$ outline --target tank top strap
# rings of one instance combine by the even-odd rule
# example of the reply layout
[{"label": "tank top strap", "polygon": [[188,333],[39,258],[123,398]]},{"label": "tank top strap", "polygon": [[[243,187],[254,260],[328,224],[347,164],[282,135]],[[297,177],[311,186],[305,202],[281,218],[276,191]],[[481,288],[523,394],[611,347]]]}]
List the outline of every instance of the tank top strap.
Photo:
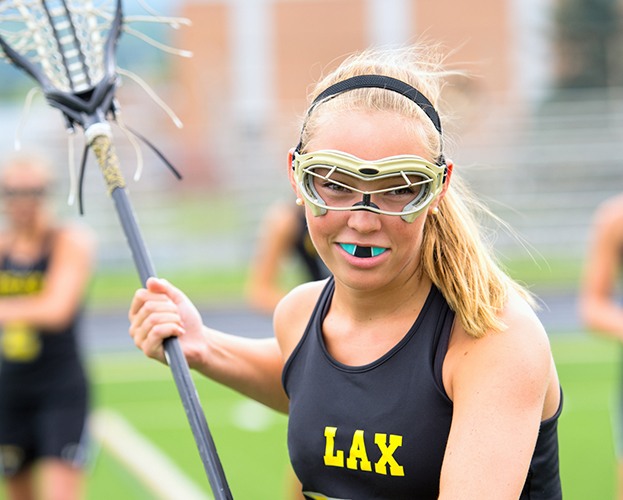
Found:
[{"label": "tank top strap", "polygon": [[443,382],[443,364],[448,350],[450,337],[454,323],[455,317],[455,313],[450,307],[440,291],[435,288],[437,292],[439,304],[439,312],[437,329],[435,327],[433,370],[434,378],[439,388],[445,393]]}]

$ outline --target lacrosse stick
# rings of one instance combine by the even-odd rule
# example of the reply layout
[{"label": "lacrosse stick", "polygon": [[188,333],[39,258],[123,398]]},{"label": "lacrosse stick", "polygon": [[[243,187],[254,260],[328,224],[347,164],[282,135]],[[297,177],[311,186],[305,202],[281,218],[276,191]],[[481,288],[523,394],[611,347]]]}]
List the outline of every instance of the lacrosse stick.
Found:
[{"label": "lacrosse stick", "polygon": [[[86,144],[82,164],[84,168],[87,150],[91,149],[95,154],[116,209],[142,283],[156,274],[143,240],[125,189],[125,182],[119,167],[119,160],[115,151],[109,119],[114,121],[117,117],[118,107],[115,101],[115,93],[118,83],[115,55],[117,42],[123,27],[122,0],[0,0],[0,46],[9,60],[37,81],[48,103],[62,112],[69,132],[73,132],[77,126],[83,128]],[[165,354],[176,384],[213,492],[217,500],[232,498],[216,449],[200,404],[190,371],[177,338],[169,338],[164,341]],[[136,137],[146,142],[141,135],[134,133]],[[162,157],[152,144],[147,144]]]}]

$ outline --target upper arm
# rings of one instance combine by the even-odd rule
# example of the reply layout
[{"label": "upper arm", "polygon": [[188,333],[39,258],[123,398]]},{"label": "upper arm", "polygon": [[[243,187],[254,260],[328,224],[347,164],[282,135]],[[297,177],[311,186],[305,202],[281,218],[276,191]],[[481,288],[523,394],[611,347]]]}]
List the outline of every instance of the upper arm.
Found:
[{"label": "upper arm", "polygon": [[261,232],[258,239],[257,247],[252,274],[258,280],[271,281],[275,279],[281,263],[289,256],[295,236],[296,226],[296,215],[293,211],[286,207],[279,205],[271,208],[261,226]]},{"label": "upper arm", "polygon": [[91,231],[84,227],[74,226],[63,229],[57,236],[52,253],[43,291],[50,296],[58,297],[60,302],[66,303],[70,307],[74,308],[82,301],[86,287],[91,278],[93,270],[95,253],[95,240]]},{"label": "upper arm", "polygon": [[247,294],[252,306],[271,313],[275,306],[285,293],[279,282],[280,272],[283,265],[290,257],[296,234],[297,225],[296,214],[288,207],[279,204],[271,208],[262,222],[247,283]]},{"label": "upper arm", "polygon": [[440,488],[443,498],[518,498],[524,483],[537,438],[548,391],[556,379],[548,340],[538,320],[521,304],[519,312],[514,311],[517,298],[513,298],[504,319],[509,328],[503,332],[490,334],[480,339],[466,339],[459,343],[460,352],[453,352],[459,359],[455,364],[451,378],[451,392],[454,406],[452,423],[443,464]]},{"label": "upper arm", "polygon": [[588,253],[585,263],[579,297],[580,312],[583,319],[589,328],[607,331],[618,331],[622,330],[623,311],[614,299],[614,291],[617,278],[620,272],[623,255],[623,196],[604,203],[596,213],[593,224]]},{"label": "upper arm", "polygon": [[623,197],[619,200],[613,200],[603,205],[596,213],[593,224],[590,244],[585,266],[583,285],[583,295],[592,296],[601,296],[610,294],[613,288],[623,251]]}]

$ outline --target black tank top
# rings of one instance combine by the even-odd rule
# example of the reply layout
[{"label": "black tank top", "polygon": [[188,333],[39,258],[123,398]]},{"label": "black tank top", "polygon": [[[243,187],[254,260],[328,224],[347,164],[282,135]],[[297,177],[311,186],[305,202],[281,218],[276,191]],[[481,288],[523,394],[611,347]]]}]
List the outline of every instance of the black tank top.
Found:
[{"label": "black tank top", "polygon": [[[60,331],[53,331],[38,330],[26,324],[17,322],[2,325],[2,335],[0,335],[0,391],[2,404],[16,404],[34,401],[38,398],[56,398],[58,405],[66,404],[86,393],[86,379],[80,356],[76,335],[76,327],[79,315],[75,316],[68,327]],[[54,236],[50,235],[40,258],[29,264],[14,261],[8,254],[0,258],[0,298],[38,293],[42,289],[49,263],[51,242]]]},{"label": "black tank top", "polygon": [[[442,368],[455,315],[439,291],[433,286],[419,316],[401,341],[378,360],[363,366],[347,366],[333,359],[326,349],[321,328],[334,292],[334,281],[330,279],[319,299],[303,337],[286,363],[283,373],[283,385],[290,399],[288,444],[291,462],[308,498],[413,500],[418,499],[437,499],[439,491],[440,472],[452,418],[453,406],[444,389],[442,381]],[[555,416],[541,425],[540,435],[521,499],[561,499],[556,422],[560,411]]]}]

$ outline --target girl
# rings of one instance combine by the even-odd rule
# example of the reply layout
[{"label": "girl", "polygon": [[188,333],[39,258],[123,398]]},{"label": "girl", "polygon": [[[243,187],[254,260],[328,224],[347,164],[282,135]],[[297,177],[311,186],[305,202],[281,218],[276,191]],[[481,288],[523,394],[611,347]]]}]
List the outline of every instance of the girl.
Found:
[{"label": "girl", "polygon": [[47,199],[51,188],[51,176],[46,161],[33,156],[20,156],[9,160],[0,177],[0,197],[3,203],[6,227],[0,234],[0,469],[4,477],[9,500],[60,498],[69,500],[83,498],[84,467],[87,456],[86,428],[88,405],[88,382],[77,342],[79,315],[94,263],[95,239],[90,231],[80,226],[59,223],[54,218]]},{"label": "girl", "polygon": [[435,51],[417,47],[394,51],[368,51],[350,58],[315,87],[297,147],[289,154],[288,173],[299,204],[305,205],[310,237],[333,277],[297,287],[280,302],[274,314],[275,339],[251,340],[220,333],[202,325],[201,318],[185,295],[166,281],[153,279],[136,293],[130,310],[130,335],[146,355],[164,362],[162,339],[178,335],[190,367],[273,408],[289,413],[288,444],[292,463],[307,498],[366,499],[474,499],[561,498],[556,423],[561,410],[561,392],[546,333],[530,306],[529,295],[500,270],[479,234],[467,194],[443,153],[443,131],[436,107],[443,82],[442,58]]}]

